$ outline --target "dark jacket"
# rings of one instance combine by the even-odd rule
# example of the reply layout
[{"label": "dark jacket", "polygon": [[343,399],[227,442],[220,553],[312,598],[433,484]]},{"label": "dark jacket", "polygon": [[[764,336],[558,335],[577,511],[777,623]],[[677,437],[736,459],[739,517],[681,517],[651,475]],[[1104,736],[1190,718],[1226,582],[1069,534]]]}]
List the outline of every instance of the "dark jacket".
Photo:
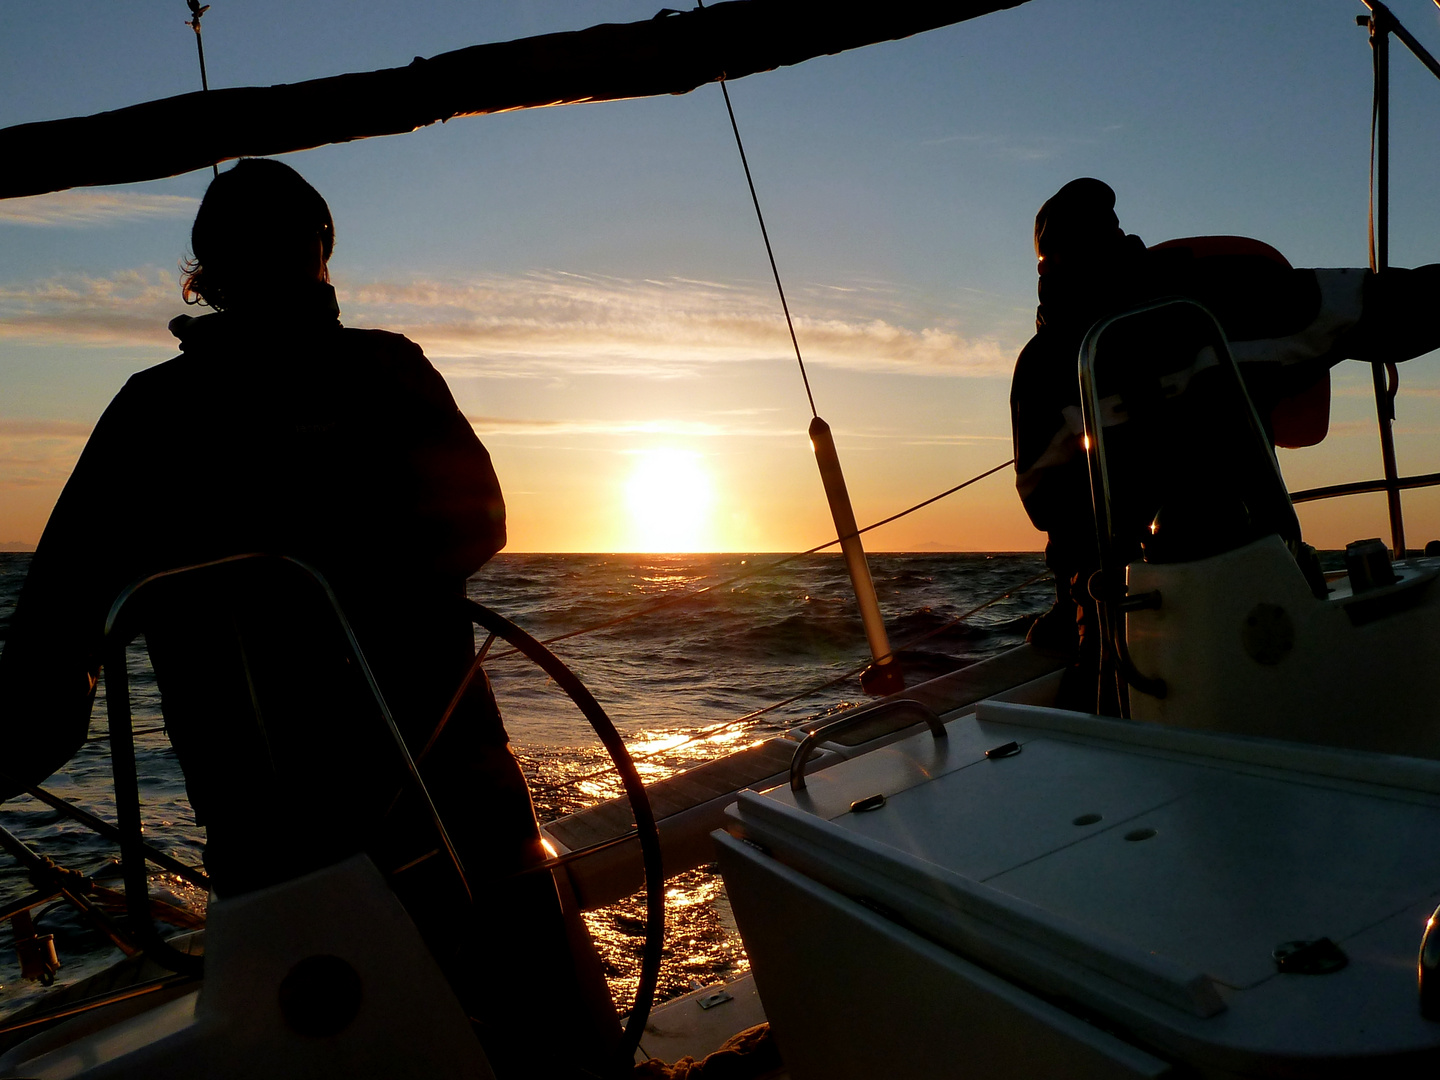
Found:
[{"label": "dark jacket", "polygon": [[[39,782],[73,756],[86,737],[107,612],[121,588],[159,570],[253,550],[296,555],[330,579],[410,745],[422,746],[474,654],[471,627],[452,606],[467,577],[505,544],[505,507],[489,456],[419,347],[398,334],[341,327],[332,292],[326,285],[304,310],[248,319],[230,311],[174,321],[183,355],[131,377],[101,417],[46,526],[17,606],[0,664],[0,796]],[[226,690],[214,667],[215,636],[204,626],[192,631],[158,628],[149,643],[170,728],[204,729],[213,698]],[[193,804],[216,842],[213,813],[243,785],[243,776],[208,778],[192,767],[182,739],[176,738]],[[505,733],[492,709],[483,731],[468,734],[489,745],[504,745]],[[224,597],[216,597],[214,624],[224,619]],[[192,746],[192,758],[214,757],[204,746]]]},{"label": "dark jacket", "polygon": [[1202,303],[1220,321],[1262,422],[1269,424],[1278,406],[1324,379],[1329,367],[1343,359],[1400,361],[1440,346],[1440,327],[1427,317],[1440,283],[1440,266],[1389,270],[1378,276],[1365,269],[1293,269],[1275,249],[1246,238],[1198,238],[1149,248],[1131,235],[1116,262],[1099,275],[1081,268],[1070,281],[1058,274],[1042,278],[1036,333],[1018,357],[1012,385],[1011,408],[1018,491],[1034,526],[1048,533],[1047,561],[1060,576],[1085,575],[1099,566],[1079,403],[1078,352],[1086,333],[1098,320],[1153,299],[1179,295]]}]

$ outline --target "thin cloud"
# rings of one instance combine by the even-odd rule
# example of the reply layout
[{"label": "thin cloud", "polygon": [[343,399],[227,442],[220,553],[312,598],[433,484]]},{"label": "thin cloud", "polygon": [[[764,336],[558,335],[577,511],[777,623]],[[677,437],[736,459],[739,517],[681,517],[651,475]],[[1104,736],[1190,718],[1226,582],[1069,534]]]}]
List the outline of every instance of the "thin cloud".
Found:
[{"label": "thin cloud", "polygon": [[102,347],[125,346],[156,346],[174,351],[175,341],[166,328],[169,320],[183,308],[176,273],[153,269],[125,271],[108,278],[74,276],[16,285],[0,285],[0,339],[36,344]]},{"label": "thin cloud", "polygon": [[0,200],[0,224],[71,227],[102,226],[167,217],[193,217],[199,200],[185,196],[90,190],[70,190],[50,194]]},{"label": "thin cloud", "polygon": [[[347,306],[369,323],[399,328],[422,344],[449,372],[497,377],[553,374],[623,374],[671,377],[691,375],[708,364],[788,357],[791,348],[786,327],[768,290],[672,279],[661,282],[561,273],[538,273],[516,278],[486,278],[463,282],[370,283],[346,289]],[[806,361],[865,371],[907,371],[919,374],[993,375],[1007,373],[1013,352],[993,340],[967,340],[954,327],[917,325],[893,299],[855,301],[830,294],[794,322]]]},{"label": "thin cloud", "polygon": [[467,416],[476,433],[483,436],[508,435],[549,436],[598,435],[655,435],[692,437],[756,437],[779,436],[794,437],[794,430],[775,428],[745,428],[699,421],[665,420],[615,420],[549,419]]},{"label": "thin cloud", "polygon": [[[492,377],[544,378],[594,374],[672,378],[694,376],[708,365],[755,360],[788,360],[792,354],[788,334],[769,288],[671,279],[657,281],[552,272],[454,281],[381,281],[340,286],[345,323],[395,329],[415,339],[446,374]],[[956,325],[925,318],[892,287],[872,284],[845,295],[814,285],[795,327],[807,362],[859,371],[971,376],[1008,375],[1015,349],[990,338],[965,338]],[[175,271],[149,267],[104,278],[76,277],[0,286],[0,339],[41,344],[175,348],[165,326],[182,308]]]},{"label": "thin cloud", "polygon": [[[579,435],[617,436],[650,435],[696,438],[796,438],[800,430],[793,427],[763,427],[711,422],[666,419],[652,420],[549,419],[485,416],[466,416],[477,435],[488,438],[512,436],[567,437]],[[852,440],[886,443],[895,442],[909,446],[963,446],[996,443],[1010,444],[1010,435],[939,433],[917,435],[909,432],[857,430],[848,433]],[[762,412],[774,412],[780,410],[725,410],[711,414],[723,417],[749,417]]]}]

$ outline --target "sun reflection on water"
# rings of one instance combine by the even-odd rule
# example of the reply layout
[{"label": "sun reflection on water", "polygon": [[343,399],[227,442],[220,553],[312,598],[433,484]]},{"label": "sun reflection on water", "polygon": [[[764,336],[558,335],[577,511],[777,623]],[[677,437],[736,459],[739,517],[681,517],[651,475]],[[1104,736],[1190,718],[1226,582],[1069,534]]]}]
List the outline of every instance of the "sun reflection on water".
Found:
[{"label": "sun reflection on water", "polygon": [[[750,969],[717,868],[711,864],[669,878],[666,883],[666,937],[657,1002],[685,994],[697,986],[737,977]],[[608,761],[602,749],[531,752],[516,748],[536,793],[536,808],[541,821],[552,820],[624,793],[613,769],[591,776]],[[583,914],[598,951],[617,1003],[623,1009],[632,1000],[637,986],[645,928],[645,904],[643,892],[610,906]],[[635,763],[647,785],[755,741],[753,728],[737,728],[706,735],[701,729],[678,732],[641,732],[626,741],[633,756],[654,754]],[[585,777],[567,784],[568,777]]]}]

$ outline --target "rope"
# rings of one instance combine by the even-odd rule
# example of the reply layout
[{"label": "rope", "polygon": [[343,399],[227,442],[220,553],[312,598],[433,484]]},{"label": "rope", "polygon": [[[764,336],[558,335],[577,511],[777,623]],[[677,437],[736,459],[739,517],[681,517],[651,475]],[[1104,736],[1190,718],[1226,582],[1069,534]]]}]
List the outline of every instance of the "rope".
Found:
[{"label": "rope", "polygon": [[[981,611],[1051,577],[1051,573],[1048,569],[968,610],[950,621],[914,637],[879,660],[867,661],[839,675],[782,700],[700,731],[676,744],[646,754],[632,755],[634,761],[643,761],[672,752],[702,739],[724,731],[849,680],[881,660],[893,658],[900,651],[908,649],[957,625]],[[534,785],[535,790],[550,793],[587,781],[610,771],[608,767],[549,785]]]},{"label": "rope", "polygon": [[[1013,458],[974,477],[889,517],[858,530],[857,535],[862,534],[890,523],[959,491],[993,474],[1014,464]],[[840,542],[838,538],[826,545],[827,547]]]},{"label": "rope", "polygon": [[[800,552],[784,556],[735,575],[730,578],[687,592],[677,593],[623,615],[617,616],[599,623],[553,636],[542,640],[547,646],[556,642],[616,626],[728,586],[758,574],[772,570],[803,557],[814,554],[841,543],[838,537]],[[902,518],[1012,465],[1014,459],[1010,459],[940,493],[897,513],[859,529],[855,535],[861,535]],[[496,660],[516,655],[518,651],[512,649],[494,654]]]}]

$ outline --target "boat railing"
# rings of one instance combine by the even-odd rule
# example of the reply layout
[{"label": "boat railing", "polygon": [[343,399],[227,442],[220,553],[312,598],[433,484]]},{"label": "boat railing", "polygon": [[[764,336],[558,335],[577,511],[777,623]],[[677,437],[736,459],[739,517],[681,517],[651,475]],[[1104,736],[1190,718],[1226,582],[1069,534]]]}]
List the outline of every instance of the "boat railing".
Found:
[{"label": "boat railing", "polygon": [[[189,586],[213,585],[217,579],[246,570],[289,571],[313,590],[343,638],[346,663],[357,673],[400,761],[407,781],[422,801],[425,812],[467,895],[471,891],[465,869],[371,670],[353,630],[328,582],[317,570],[292,557],[259,553],[249,553],[154,573],[128,586],[114,601],[106,621],[103,660],[107,712],[119,842],[129,921],[147,956],[167,969],[198,978],[203,973],[203,958],[179,951],[161,936],[152,922],[147,863],[151,854],[144,840],[127,662],[127,647],[146,630],[138,600],[164,582]],[[234,595],[227,588],[216,595]]]},{"label": "boat railing", "polygon": [[1166,696],[1164,681],[1141,673],[1130,658],[1124,627],[1127,612],[1156,604],[1158,597],[1128,594],[1126,567],[1143,552],[1146,561],[1183,562],[1212,556],[1274,532],[1300,553],[1300,527],[1269,441],[1217,319],[1201,305],[1181,296],[1151,302],[1100,321],[1086,335],[1077,364],[1100,572],[1088,587],[1098,604],[1101,633],[1126,683],[1154,697]]},{"label": "boat railing", "polygon": [[[616,1052],[628,1062],[646,1025],[657,984],[664,940],[664,881],[658,830],[645,786],[613,722],[579,679],[549,649],[502,616],[466,598],[459,601],[469,619],[490,633],[425,747],[412,756],[368,664],[350,622],[322,574],[296,558],[252,552],[160,572],[133,583],[116,598],[106,622],[103,662],[118,829],[42,789],[26,789],[56,809],[94,828],[120,846],[127,925],[113,924],[82,896],[68,877],[56,888],[95,919],[127,953],[143,952],[148,959],[186,979],[203,977],[203,956],[179,949],[159,933],[152,918],[169,906],[149,898],[148,862],[203,886],[210,884],[205,874],[144,841],[127,657],[128,646],[146,630],[147,610],[137,601],[163,582],[210,587],[205,596],[236,596],[234,580],[216,588],[218,576],[246,571],[288,570],[319,596],[319,605],[344,640],[343,661],[363,682],[362,702],[368,698],[401,759],[408,782],[420,795],[432,824],[467,893],[473,896],[463,866],[418,769],[476,678],[494,640],[503,640],[538,666],[574,700],[612,756],[631,804],[646,873],[647,924],[640,983]],[[36,875],[79,877],[58,868],[1,828],[0,843]],[[7,908],[0,920],[23,912],[51,897],[39,894]],[[50,1022],[63,1014],[47,1012],[24,1018],[14,1029]],[[141,991],[131,987],[121,997],[102,995],[80,1009],[97,1008]],[[521,872],[550,872],[566,860],[544,860]],[[259,710],[248,660],[243,660],[257,722]],[[169,986],[171,976],[144,986],[144,992]],[[215,610],[217,605],[203,598],[199,608]]]},{"label": "boat railing", "polygon": [[1300,490],[1290,494],[1291,501],[1296,504],[1353,495],[1386,491],[1393,485],[1397,490],[1410,490],[1440,485],[1440,473],[1429,473],[1405,477],[1397,477],[1392,481],[1384,478],[1324,486]]},{"label": "boat railing", "polygon": [[947,732],[941,719],[932,709],[920,702],[908,699],[889,699],[866,708],[855,710],[809,731],[794,752],[789,769],[789,783],[792,791],[798,792],[806,788],[805,767],[821,743],[863,726],[883,722],[888,730],[899,730],[894,722],[906,716],[908,726],[924,722],[935,739],[946,739]]},{"label": "boat railing", "polygon": [[[1434,75],[1440,79],[1440,64],[1379,0],[1363,0],[1371,15],[1356,17],[1357,24],[1369,29],[1373,66],[1372,129],[1371,134],[1369,240],[1371,270],[1379,273],[1388,267],[1389,185],[1389,39],[1392,34]],[[1393,555],[1398,560],[1407,556],[1400,491],[1407,489],[1432,486],[1440,482],[1440,473],[1403,478],[1398,475],[1393,428],[1399,377],[1395,363],[1379,361],[1372,364],[1372,377],[1384,472],[1382,480],[1312,489],[1292,495],[1292,501],[1299,502],[1383,490],[1387,496]]]},{"label": "boat railing", "polygon": [[[1110,462],[1105,451],[1106,429],[1125,423],[1131,403],[1146,407],[1178,394],[1203,367],[1218,368],[1237,391],[1244,408],[1229,410],[1246,421],[1232,433],[1245,443],[1256,443],[1259,423],[1219,327],[1207,311],[1204,316],[1213,326],[1212,339],[1187,370],[1166,371],[1172,386],[1142,386],[1133,378],[1124,395],[1107,388],[1105,399],[1097,389],[1094,350],[1100,336],[1127,319],[1142,318],[1188,302],[1164,299],[1099,323],[1087,336],[1078,364],[1101,569],[1089,588],[1098,601],[1102,636],[1124,682],[1156,697],[1165,696],[1165,682],[1138,672],[1129,655],[1124,626],[1125,613],[1158,603],[1158,596],[1127,595],[1124,566],[1141,552],[1136,510],[1158,511],[1162,484],[1147,460],[1137,463],[1133,471],[1150,480],[1130,483],[1133,505],[1117,507]],[[1231,536],[1216,535],[1217,504],[1206,507],[1207,514],[1192,513],[1193,524],[1205,518],[1200,545],[1233,546],[1244,531],[1277,532],[1289,543],[1308,579],[1320,575],[1313,551],[1300,544],[1294,504],[1383,491],[1387,497],[1393,558],[1402,560],[1407,554],[1400,492],[1440,485],[1440,472],[1399,476],[1392,428],[1400,379],[1395,362],[1380,360],[1372,366],[1384,475],[1380,478],[1286,492],[1277,466],[1230,469],[1232,483],[1249,484],[1243,502],[1252,520],[1244,528],[1237,522]],[[1380,0],[1362,0],[1372,13],[1357,18],[1358,24],[1369,29],[1374,68],[1370,178],[1370,267],[1378,274],[1388,268],[1389,104],[1388,39],[1392,33],[1439,79],[1440,65]],[[1162,561],[1173,561],[1177,553],[1164,551],[1160,512],[1150,520],[1144,546],[1147,560],[1154,539]],[[1279,499],[1269,489],[1279,480]],[[1426,546],[1426,554],[1438,553],[1434,544]],[[1201,557],[1208,552],[1190,551],[1190,557]],[[1123,354],[1117,367],[1124,376]],[[1191,469],[1191,480],[1202,475]],[[1273,449],[1267,457],[1275,465]]]}]

